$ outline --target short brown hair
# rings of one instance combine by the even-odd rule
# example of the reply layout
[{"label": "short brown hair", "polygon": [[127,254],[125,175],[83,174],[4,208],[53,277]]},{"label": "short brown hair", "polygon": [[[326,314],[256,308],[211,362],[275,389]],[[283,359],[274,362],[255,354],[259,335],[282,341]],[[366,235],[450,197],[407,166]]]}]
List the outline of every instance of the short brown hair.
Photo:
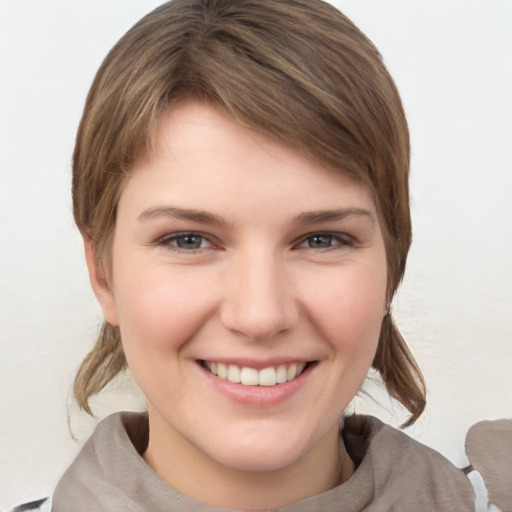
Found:
[{"label": "short brown hair", "polygon": [[[123,182],[137,160],[154,148],[159,120],[174,102],[189,98],[213,104],[239,123],[264,132],[300,150],[308,158],[366,184],[374,195],[386,246],[388,270],[388,302],[402,279],[411,240],[408,181],[409,165],[409,138],[407,125],[399,95],[377,49],[353,23],[332,6],[319,0],[174,0],[159,7],[141,20],[121,38],[102,63],[89,92],[77,136],[73,160],[73,203],[75,220],[81,232],[92,240],[99,269],[109,278],[110,247],[115,227],[117,206]],[[389,314],[384,317],[378,348],[373,365],[381,374],[389,393],[411,412],[408,425],[417,419],[425,407],[425,388],[422,374]],[[126,366],[118,328],[104,324],[97,342],[80,367],[74,385],[75,396],[80,406],[90,412],[88,400]]]}]

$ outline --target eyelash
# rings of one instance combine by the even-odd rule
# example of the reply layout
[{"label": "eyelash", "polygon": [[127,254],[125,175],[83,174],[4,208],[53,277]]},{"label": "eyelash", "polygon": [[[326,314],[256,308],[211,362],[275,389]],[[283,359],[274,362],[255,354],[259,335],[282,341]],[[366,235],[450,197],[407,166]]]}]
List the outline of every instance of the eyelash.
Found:
[{"label": "eyelash", "polygon": [[[175,252],[195,253],[200,251],[204,249],[215,248],[216,246],[209,238],[208,236],[202,233],[198,232],[181,232],[168,235],[164,236],[157,240],[156,245],[164,247],[171,247]],[[201,247],[190,249],[183,248],[178,246],[177,244],[172,244],[181,238],[187,238],[185,237],[195,238],[199,238],[201,244],[205,241],[210,245],[207,247]]]},{"label": "eyelash", "polygon": [[[345,234],[336,233],[328,232],[316,232],[308,235],[302,238],[298,248],[302,248],[300,246],[309,240],[310,241],[315,238],[328,238],[332,244],[327,247],[317,247],[316,249],[323,249],[326,250],[339,248],[350,247],[354,246],[354,242],[353,238]],[[305,248],[309,248],[314,249],[316,248],[310,246]],[[337,242],[333,245],[332,242]]]},{"label": "eyelash", "polygon": [[[210,240],[209,235],[198,232],[180,232],[162,237],[156,241],[156,245],[163,247],[170,247],[176,252],[192,254],[202,251],[204,249],[217,248],[218,246]],[[354,239],[346,234],[327,232],[314,232],[301,238],[299,242],[293,246],[296,249],[307,249],[334,250],[337,248],[354,247]],[[178,246],[176,242],[180,239],[185,237],[194,238],[198,238],[200,246],[194,248],[190,249]],[[329,245],[325,247],[311,247],[311,241],[315,238],[326,238]],[[201,247],[203,242],[207,242],[207,247]],[[301,246],[309,241],[309,246],[303,247]]]}]

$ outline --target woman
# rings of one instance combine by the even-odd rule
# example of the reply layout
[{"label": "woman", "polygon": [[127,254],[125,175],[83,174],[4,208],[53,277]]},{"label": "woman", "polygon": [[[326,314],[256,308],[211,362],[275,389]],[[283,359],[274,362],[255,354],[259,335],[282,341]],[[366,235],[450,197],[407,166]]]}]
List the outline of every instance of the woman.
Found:
[{"label": "woman", "polygon": [[303,0],[267,2],[174,0],[149,14],[123,37],[103,62],[90,91],[76,141],[73,166],[74,217],[83,237],[91,282],[106,320],[96,345],[82,364],[73,388],[79,405],[90,413],[88,400],[127,366],[148,400],[148,415],[116,414],[102,423],[57,486],[51,510],[209,510],[213,507],[254,510],[473,510],[473,491],[464,474],[438,454],[370,417],[345,417],[340,437],[340,418],[372,366],[381,373],[388,392],[410,412],[409,425],[421,415],[426,401],[422,375],[392,320],[390,303],[403,274],[411,239],[408,191],[409,143],[407,127],[399,96],[377,50],[351,22],[328,4]]}]

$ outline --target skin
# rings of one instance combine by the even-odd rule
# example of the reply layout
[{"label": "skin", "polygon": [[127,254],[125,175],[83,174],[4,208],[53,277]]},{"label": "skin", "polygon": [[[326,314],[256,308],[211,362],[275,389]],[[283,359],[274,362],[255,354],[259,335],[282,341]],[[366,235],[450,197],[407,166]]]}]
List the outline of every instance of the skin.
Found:
[{"label": "skin", "polygon": [[[93,287],[109,324],[120,326],[124,349],[131,372],[148,400],[150,439],[144,458],[162,478],[181,493],[214,506],[251,509],[273,508],[325,491],[348,479],[354,468],[339,438],[339,418],[363,382],[375,354],[386,303],[386,254],[375,206],[368,189],[340,173],[332,172],[304,158],[299,152],[273,139],[239,125],[211,106],[186,101],[173,107],[160,123],[158,151],[137,164],[126,182],[119,203],[112,253],[112,273],[108,283],[96,269],[91,243],[86,239],[86,253]],[[248,391],[249,402],[235,400],[212,383],[216,379],[198,361],[241,361],[260,368],[277,361],[311,361],[295,391],[276,401],[260,387]]]}]

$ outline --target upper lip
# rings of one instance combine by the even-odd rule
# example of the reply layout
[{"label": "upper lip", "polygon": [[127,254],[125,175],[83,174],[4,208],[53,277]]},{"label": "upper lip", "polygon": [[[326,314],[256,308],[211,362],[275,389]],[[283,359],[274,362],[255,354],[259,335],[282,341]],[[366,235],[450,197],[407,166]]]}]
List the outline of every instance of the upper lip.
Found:
[{"label": "upper lip", "polygon": [[277,367],[281,365],[288,365],[300,363],[306,363],[313,362],[314,359],[305,358],[289,357],[272,358],[270,359],[260,360],[244,358],[235,358],[213,357],[212,359],[208,358],[198,359],[202,361],[227,364],[225,365],[233,364],[241,368],[244,367],[253,368],[259,370],[271,367]]}]

